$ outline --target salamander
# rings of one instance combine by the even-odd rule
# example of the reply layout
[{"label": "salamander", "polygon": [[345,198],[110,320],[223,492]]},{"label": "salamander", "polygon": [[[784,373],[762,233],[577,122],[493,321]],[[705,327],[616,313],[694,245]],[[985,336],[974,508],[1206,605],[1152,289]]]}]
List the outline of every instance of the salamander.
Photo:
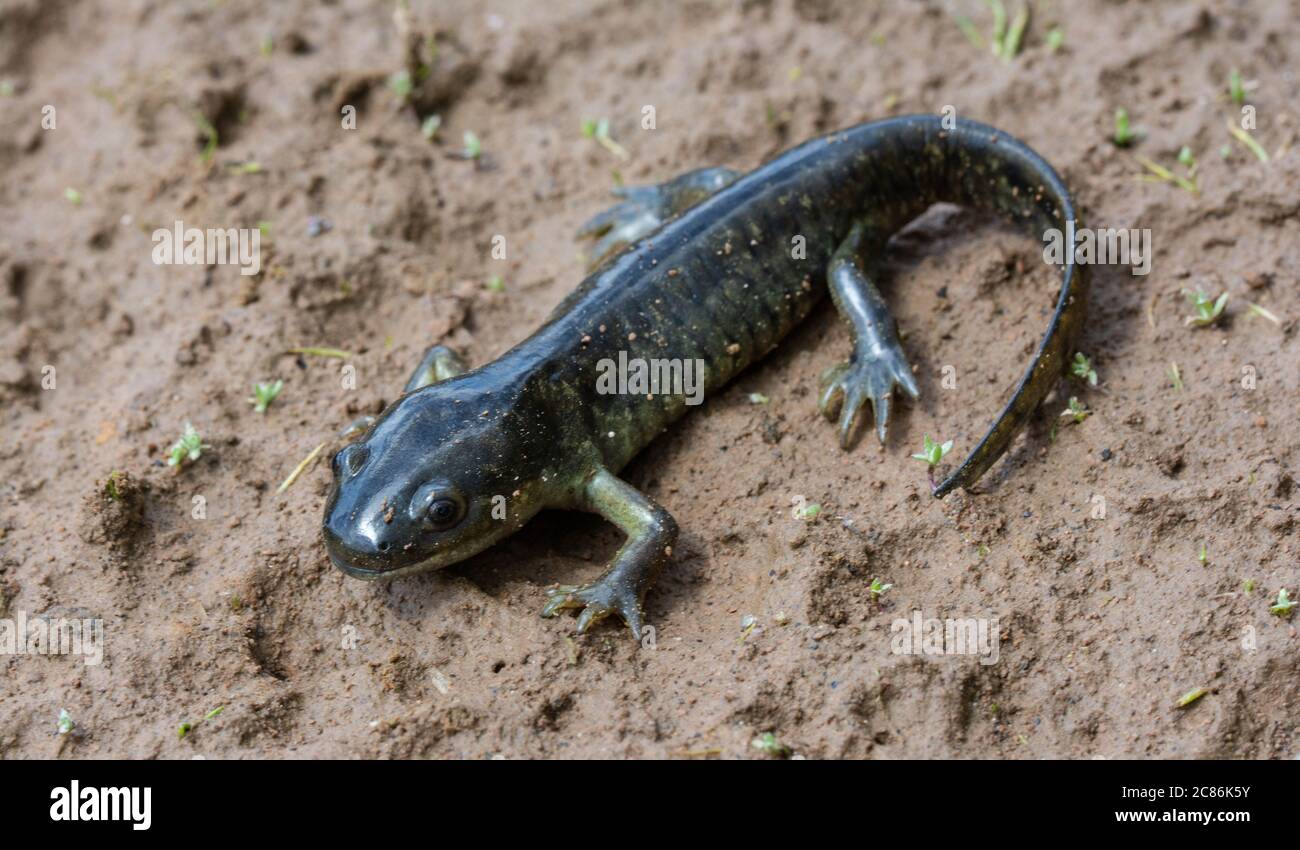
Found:
[{"label": "salamander", "polygon": [[[622,190],[622,202],[588,222],[579,235],[598,239],[592,254],[600,263],[532,335],[492,362],[470,371],[454,352],[438,344],[427,351],[398,399],[332,459],[333,485],[324,511],[323,536],[331,561],[351,577],[392,578],[461,562],[513,533],[546,507],[599,513],[627,536],[605,573],[588,585],[551,588],[543,616],[576,607],[579,633],[610,614],[619,614],[637,640],[642,635],[644,595],[672,555],[678,527],[668,510],[617,476],[629,461],[693,405],[676,385],[645,394],[598,389],[601,362],[670,360],[699,366],[702,391],[708,397],[778,344],[829,292],[852,337],[852,356],[824,376],[818,406],[838,427],[840,444],[848,449],[868,400],[879,441],[885,442],[894,388],[913,398],[919,393],[890,312],[868,271],[892,234],[941,200],[997,214],[1035,233],[1079,219],[1069,191],[1054,170],[1022,141],[976,121],[919,115],[869,122],[805,142],[744,175],[719,167],[696,170],[663,184]],[[933,493],[937,498],[975,483],[1003,453],[1060,376],[1084,321],[1087,289],[1085,267],[1065,258],[1055,309],[1036,354],[983,439]]]}]

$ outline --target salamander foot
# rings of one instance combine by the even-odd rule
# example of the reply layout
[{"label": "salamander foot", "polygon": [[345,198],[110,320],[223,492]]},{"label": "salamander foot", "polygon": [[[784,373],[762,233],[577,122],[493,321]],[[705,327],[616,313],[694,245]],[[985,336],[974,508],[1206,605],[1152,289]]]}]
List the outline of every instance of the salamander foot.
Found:
[{"label": "salamander foot", "polygon": [[634,639],[640,640],[643,623],[641,605],[634,590],[603,576],[595,582],[582,586],[562,585],[547,591],[549,599],[542,612],[543,617],[553,617],[562,610],[573,608],[582,609],[577,622],[577,633],[586,633],[591,626],[613,613],[618,613],[631,629]]},{"label": "salamander foot", "polygon": [[824,416],[833,423],[838,416],[841,448],[846,449],[850,447],[858,416],[869,398],[874,410],[877,436],[883,445],[886,440],[892,392],[895,384],[914,399],[919,397],[919,390],[911,370],[899,346],[877,350],[867,354],[858,351],[850,362],[842,363],[823,374],[819,407]]},{"label": "salamander foot", "polygon": [[689,172],[659,185],[635,187],[621,187],[612,191],[616,196],[624,198],[622,202],[596,215],[580,228],[577,234],[578,239],[592,238],[597,240],[590,254],[589,268],[594,269],[618,251],[655,231],[666,221],[704,200],[735,180],[739,173],[726,168],[706,168]]}]

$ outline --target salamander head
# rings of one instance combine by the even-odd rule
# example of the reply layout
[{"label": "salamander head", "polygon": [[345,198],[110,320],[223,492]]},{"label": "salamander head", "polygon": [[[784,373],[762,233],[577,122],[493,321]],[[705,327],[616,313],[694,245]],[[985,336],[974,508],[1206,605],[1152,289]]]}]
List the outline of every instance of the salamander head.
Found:
[{"label": "salamander head", "polygon": [[501,394],[476,389],[471,375],[425,388],[393,403],[363,438],[341,449],[332,460],[334,483],[324,512],[323,535],[332,562],[350,576],[366,579],[390,578],[458,563],[520,528],[542,505],[520,453],[515,405],[505,402]]}]

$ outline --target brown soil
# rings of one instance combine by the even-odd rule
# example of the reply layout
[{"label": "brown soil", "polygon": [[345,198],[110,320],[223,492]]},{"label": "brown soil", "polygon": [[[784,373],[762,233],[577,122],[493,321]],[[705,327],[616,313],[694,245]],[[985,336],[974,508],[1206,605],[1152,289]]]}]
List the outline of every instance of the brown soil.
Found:
[{"label": "brown soil", "polygon": [[[966,41],[945,4],[762,0],[713,3],[565,2],[417,5],[403,37],[388,2],[300,3],[18,0],[0,18],[0,401],[0,615],[102,617],[107,645],[99,667],[72,657],[0,656],[0,756],[764,757],[750,742],[768,730],[803,757],[1296,757],[1300,661],[1294,620],[1269,614],[1279,587],[1298,595],[1300,171],[1294,110],[1300,9],[1295,2],[1039,2],[1020,56],[1006,64]],[[671,510],[684,530],[673,563],[647,602],[657,648],[640,648],[612,623],[573,637],[573,618],[539,619],[547,585],[594,578],[619,543],[614,530],[589,517],[547,513],[513,539],[454,569],[380,586],[351,580],[330,566],[317,536],[329,469],[317,462],[283,495],[275,489],[302,457],[356,416],[392,401],[425,346],[442,340],[482,364],[526,336],[583,275],[573,230],[608,203],[615,168],[628,183],[655,182],[705,164],[749,168],[811,135],[888,114],[941,111],[946,105],[1024,138],[1059,169],[1094,225],[1152,229],[1156,252],[1150,276],[1099,266],[1083,350],[1093,355],[1102,383],[1062,387],[977,492],[932,501],[916,452],[925,433],[955,440],[959,457],[979,438],[1042,334],[1055,285],[1035,239],[952,209],[934,211],[891,246],[885,282],[923,391],[920,403],[902,405],[885,450],[866,439],[847,456],[813,408],[818,374],[848,353],[847,336],[827,304],[776,353],[651,446],[625,474]],[[269,227],[260,276],[242,278],[235,267],[155,266],[150,233],[179,219],[198,227]],[[891,623],[921,608],[926,617],[999,618],[1000,661],[891,654]],[[1262,164],[1228,134],[1227,79],[1240,67],[1270,161]],[[1197,155],[1200,193],[1138,180],[1137,153],[1172,167],[1183,144]],[[1233,294],[1218,328],[1185,329],[1182,287]],[[211,447],[177,474],[162,461],[188,419]],[[388,77],[433,43],[438,55],[402,107]],[[307,344],[355,351],[356,389],[342,388],[340,360],[278,355]],[[625,163],[579,131],[582,120],[608,116]],[[252,383],[279,377],[287,387],[264,416],[246,402]],[[1120,105],[1144,134],[1129,152],[1108,141]],[[466,129],[483,139],[483,163],[455,159]],[[1073,393],[1094,411],[1078,426],[1058,416]],[[196,113],[215,126],[219,144],[208,162]],[[797,496],[823,507],[814,521],[791,518]],[[988,32],[984,3],[952,4]],[[78,724],[68,740],[55,734],[61,708]],[[422,117],[442,115],[436,140],[421,135]],[[493,235],[505,235],[509,259],[491,259]],[[642,106],[656,106],[657,130],[641,129]],[[356,130],[341,128],[341,108],[357,106]],[[1177,699],[1197,686],[1209,693],[1185,709]],[[868,585],[875,577],[894,586],[874,602]],[[56,129],[41,129],[44,105],[56,107]],[[1046,46],[1053,23],[1065,33],[1058,52]],[[309,236],[310,216],[331,226]]]}]

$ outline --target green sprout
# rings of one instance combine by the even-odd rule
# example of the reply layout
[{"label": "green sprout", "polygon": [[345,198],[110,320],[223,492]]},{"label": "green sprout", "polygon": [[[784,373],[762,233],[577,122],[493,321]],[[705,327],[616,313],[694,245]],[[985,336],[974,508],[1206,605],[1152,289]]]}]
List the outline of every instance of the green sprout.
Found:
[{"label": "green sprout", "polygon": [[1047,35],[1047,46],[1050,52],[1057,52],[1063,44],[1064,40],[1064,34],[1060,26],[1051,28]]},{"label": "green sprout", "polygon": [[1248,594],[1254,592],[1256,582],[1252,579],[1246,579],[1243,583],[1243,588],[1244,592]]},{"label": "green sprout", "polygon": [[71,203],[78,206],[82,204],[83,198],[81,192],[76,189],[68,186],[64,191],[64,197]]},{"label": "green sprout", "polygon": [[1265,163],[1269,162],[1269,156],[1266,150],[1245,130],[1235,124],[1230,118],[1226,124],[1228,132],[1254,154],[1259,161]]},{"label": "green sprout", "polygon": [[1089,385],[1096,386],[1098,381],[1098,377],[1090,359],[1083,353],[1077,352],[1071,366],[1071,374],[1076,377],[1082,380],[1086,380]]},{"label": "green sprout", "polygon": [[953,448],[953,441],[950,440],[940,444],[930,438],[927,434],[923,434],[923,449],[921,453],[913,454],[912,457],[928,463],[928,477],[933,491],[937,486],[934,477],[935,468],[943,458]]},{"label": "green sprout", "polygon": [[1197,687],[1183,695],[1177,702],[1178,707],[1183,708],[1188,707],[1206,695],[1209,692],[1205,688]]},{"label": "green sprout", "polygon": [[753,739],[751,746],[761,751],[767,755],[780,758],[790,755],[790,749],[776,737],[774,733],[770,732],[766,732]]},{"label": "green sprout", "polygon": [[74,729],[76,725],[67,709],[61,709],[58,718],[58,731],[60,735],[67,735]]},{"label": "green sprout", "polygon": [[112,501],[121,501],[123,494],[123,487],[125,480],[125,473],[119,470],[115,470],[110,472],[105,483],[104,490],[105,495]]},{"label": "green sprout", "polygon": [[177,735],[178,739],[183,739],[193,728],[193,724],[187,721],[186,721],[179,724]]},{"label": "green sprout", "polygon": [[1190,172],[1187,176],[1181,176],[1162,165],[1139,155],[1137,159],[1151,174],[1139,175],[1137,179],[1146,182],[1168,182],[1194,194],[1199,193],[1199,186],[1194,173]]},{"label": "green sprout", "polygon": [[1177,158],[1180,164],[1188,169],[1188,177],[1194,177],[1197,169],[1197,164],[1194,156],[1189,146],[1182,146]]},{"label": "green sprout", "polygon": [[799,518],[806,520],[813,520],[818,517],[823,507],[818,503],[811,503],[799,508],[796,512]]},{"label": "green sprout", "polygon": [[1202,566],[1206,566],[1208,563],[1208,549],[1206,543],[1202,542],[1198,554],[1198,560]]},{"label": "green sprout", "polygon": [[609,136],[610,122],[606,117],[598,120],[587,119],[582,122],[582,133],[584,137],[594,139],[619,159],[624,160],[629,158],[629,153]]},{"label": "green sprout", "polygon": [[232,172],[240,174],[248,175],[261,173],[264,169],[260,163],[255,161],[250,161],[241,163],[232,163],[228,166]]},{"label": "green sprout", "polygon": [[870,584],[869,589],[873,599],[875,599],[887,592],[893,587],[892,583],[882,583],[879,578],[873,578]]},{"label": "green sprout", "polygon": [[485,285],[488,290],[492,292],[502,292],[504,289],[504,283],[503,278],[499,275],[494,275],[489,278]]},{"label": "green sprout", "polygon": [[1197,313],[1193,316],[1185,317],[1184,326],[1206,327],[1215,324],[1221,317],[1230,293],[1225,292],[1213,300],[1202,291],[1194,293],[1184,290],[1184,294]]},{"label": "green sprout", "polygon": [[200,458],[202,450],[211,446],[202,442],[201,436],[191,423],[186,421],[183,435],[169,450],[167,465],[179,468],[186,462],[193,462]]},{"label": "green sprout", "polygon": [[1243,104],[1245,100],[1245,89],[1242,77],[1239,71],[1235,69],[1230,72],[1229,79],[1229,94],[1232,102],[1239,105]]},{"label": "green sprout", "polygon": [[756,404],[763,405],[768,404],[770,400],[769,397],[761,393],[755,392],[748,395],[748,399],[751,404]]},{"label": "green sprout", "polygon": [[1126,147],[1130,145],[1136,136],[1130,125],[1130,120],[1126,109],[1122,108],[1118,108],[1115,113],[1113,142],[1120,147]]},{"label": "green sprout", "polygon": [[413,82],[410,73],[404,69],[393,73],[388,80],[388,86],[397,96],[400,103],[405,103],[413,89]]},{"label": "green sprout", "polygon": [[1072,417],[1074,424],[1082,423],[1092,412],[1076,398],[1078,397],[1072,396],[1069,401],[1067,409],[1060,414],[1063,417]]},{"label": "green sprout", "polygon": [[218,706],[218,707],[210,711],[205,715],[204,720],[211,720],[221,714],[224,710],[224,706]]},{"label": "green sprout", "polygon": [[421,128],[421,132],[425,139],[431,140],[437,135],[442,123],[441,115],[433,114],[427,117],[422,123]]},{"label": "green sprout", "polygon": [[1171,361],[1170,368],[1167,373],[1173,387],[1178,392],[1183,392],[1184,386],[1179,368],[1175,361]]},{"label": "green sprout", "polygon": [[463,135],[463,145],[462,158],[469,160],[478,160],[482,154],[482,145],[481,141],[477,135],[471,131],[465,131]]},{"label": "green sprout", "polygon": [[1270,612],[1278,616],[1285,617],[1289,617],[1297,602],[1289,598],[1286,588],[1281,588],[1278,593],[1276,603],[1269,608]]},{"label": "green sprout", "polygon": [[205,139],[205,144],[200,156],[202,162],[206,163],[210,161],[219,144],[219,133],[209,119],[197,110],[191,110],[192,119]]},{"label": "green sprout", "polygon": [[254,385],[253,391],[254,395],[248,400],[254,405],[255,413],[265,413],[270,405],[283,390],[284,382],[278,379],[271,382],[259,382]]}]

